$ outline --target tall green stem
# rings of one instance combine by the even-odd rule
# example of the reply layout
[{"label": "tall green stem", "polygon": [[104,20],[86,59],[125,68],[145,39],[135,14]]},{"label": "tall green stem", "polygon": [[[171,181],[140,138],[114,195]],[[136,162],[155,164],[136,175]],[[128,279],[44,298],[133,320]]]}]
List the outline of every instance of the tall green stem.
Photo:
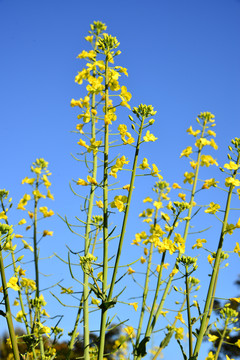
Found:
[{"label": "tall green stem", "polygon": [[190,294],[189,290],[188,277],[188,266],[186,265],[185,281],[186,291],[187,310],[188,323],[189,341],[189,358],[193,357],[192,356],[193,350],[193,343],[192,330],[191,315],[190,304],[190,300],[189,296]]},{"label": "tall green stem", "polygon": [[[228,194],[227,201],[225,209],[225,214],[224,218],[220,237],[217,251],[213,269],[209,286],[205,305],[203,315],[199,332],[196,344],[193,355],[197,358],[199,354],[200,349],[209,319],[210,309],[211,304],[213,304],[212,299],[214,297],[215,293],[217,278],[220,265],[222,249],[223,245],[224,238],[226,231],[227,224],[230,208],[232,194],[234,186],[231,185]],[[239,165],[240,155],[239,153],[236,164]],[[233,175],[234,180],[237,173],[237,169]]]},{"label": "tall green stem", "polygon": [[[35,197],[34,202],[34,219],[33,223],[34,231],[33,235],[34,253],[35,276],[36,287],[35,300],[36,298],[38,302],[39,300],[40,293],[39,274],[39,268],[38,264],[39,258],[37,243],[37,213],[38,199],[39,198]],[[39,339],[40,351],[42,360],[45,360],[45,353],[44,349],[43,338],[41,334],[39,335]],[[38,323],[40,324],[40,319],[41,321],[40,314],[40,307],[39,309],[40,303],[39,305],[37,301],[36,314],[36,318]],[[40,175],[37,175],[36,184],[36,189],[35,187],[36,192],[38,190],[39,182]]]},{"label": "tall green stem", "polygon": [[8,328],[11,341],[14,358],[14,360],[20,360],[20,358],[18,348],[17,341],[12,320],[12,316],[11,311],[9,299],[5,274],[5,270],[3,260],[2,254],[2,250],[0,247],[0,268],[2,284],[4,297],[5,308],[6,312],[5,316],[7,321]]},{"label": "tall green stem", "polygon": [[140,146],[142,134],[144,122],[144,117],[142,117],[141,122],[136,148],[133,166],[129,192],[125,211],[124,216],[119,242],[117,252],[115,263],[109,291],[108,296],[108,301],[112,298],[113,292],[114,287],[116,279],[119,263],[124,239],[128,217],[131,201],[135,178],[136,172],[139,153]]},{"label": "tall green stem", "polygon": [[[103,272],[102,291],[103,295],[106,295],[107,286],[108,264],[108,164],[109,142],[109,127],[107,118],[108,112],[108,99],[109,95],[108,86],[108,56],[106,56],[105,67],[105,120],[106,118],[105,125],[104,152],[104,162],[103,185],[103,211],[104,215],[103,222]],[[107,317],[107,311],[103,306],[101,313],[101,321],[100,338],[100,342],[98,356],[98,360],[103,360],[104,349],[105,343],[106,321]]]},{"label": "tall green stem", "polygon": [[[151,267],[153,250],[154,243],[152,241],[150,248],[148,260],[148,264],[146,273],[145,278],[144,290],[143,295],[141,311],[136,338],[136,343],[135,347],[137,348],[137,347],[139,343],[142,327],[142,326],[144,315],[146,304],[146,300],[148,292],[148,290],[149,276]],[[157,212],[157,209],[156,210]]]}]

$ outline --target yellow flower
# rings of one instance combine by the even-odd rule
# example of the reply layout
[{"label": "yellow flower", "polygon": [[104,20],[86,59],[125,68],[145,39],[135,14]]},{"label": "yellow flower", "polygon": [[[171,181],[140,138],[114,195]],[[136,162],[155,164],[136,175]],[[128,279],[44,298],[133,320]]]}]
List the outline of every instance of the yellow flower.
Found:
[{"label": "yellow flower", "polygon": [[157,208],[158,209],[162,208],[163,206],[162,207],[162,202],[160,201],[154,201],[153,206]]},{"label": "yellow flower", "polygon": [[187,132],[192,135],[195,136],[197,136],[200,132],[200,130],[198,130],[194,131],[192,128],[192,126],[190,126],[188,130],[187,128]]},{"label": "yellow flower", "polygon": [[226,355],[226,360],[236,360],[234,359],[230,359],[228,355]]},{"label": "yellow flower", "polygon": [[135,269],[134,271],[130,266],[128,269],[128,275],[135,273]]},{"label": "yellow flower", "polygon": [[26,223],[26,221],[27,220],[23,219],[19,221],[18,224],[18,225],[22,225]]},{"label": "yellow flower", "polygon": [[236,298],[231,298],[228,300],[233,301],[234,301],[238,303],[240,303],[240,297]]},{"label": "yellow flower", "polygon": [[15,298],[13,305],[14,306],[18,306],[19,304],[19,303]]},{"label": "yellow flower", "polygon": [[51,199],[52,200],[54,200],[54,197],[51,193],[49,189],[48,189],[47,193],[47,197]]},{"label": "yellow flower", "polygon": [[240,181],[237,179],[232,178],[234,177],[229,177],[225,179],[225,186],[240,186]]},{"label": "yellow flower", "polygon": [[210,130],[208,130],[207,133],[211,136],[212,136],[216,137],[216,133],[214,131]]},{"label": "yellow flower", "polygon": [[214,214],[219,211],[220,207],[220,205],[218,204],[214,204],[216,203],[212,202],[209,204],[209,208],[205,210],[205,213]]},{"label": "yellow flower", "polygon": [[94,185],[98,185],[97,181],[95,181],[97,180],[92,177],[88,175],[87,177],[87,181],[92,184]]},{"label": "yellow flower", "polygon": [[32,197],[28,194],[25,194],[21,200],[20,201],[17,207],[17,209],[26,210],[25,207],[27,204],[27,203],[31,198]]},{"label": "yellow flower", "polygon": [[227,233],[230,235],[234,234],[233,233],[234,228],[235,230],[235,225],[233,224],[227,224],[226,227],[225,232],[226,230],[226,234]]},{"label": "yellow flower", "polygon": [[185,323],[185,322],[183,318],[182,313],[178,312],[178,315],[174,318],[178,320],[180,320],[184,325]]},{"label": "yellow flower", "polygon": [[23,238],[23,236],[19,234],[15,234],[15,238]]},{"label": "yellow flower", "polygon": [[127,326],[129,327],[124,328],[124,330],[128,335],[131,339],[135,337],[136,336],[134,330],[135,329],[131,326]]},{"label": "yellow flower", "polygon": [[110,203],[111,207],[112,208],[116,208],[121,212],[125,210],[125,205],[127,202],[127,196],[118,195],[120,196],[114,196],[114,201]]},{"label": "yellow flower", "polygon": [[28,211],[28,216],[29,214],[30,219],[33,219],[34,215],[33,212]]},{"label": "yellow flower", "polygon": [[41,207],[40,206],[39,211],[42,212],[44,217],[49,217],[55,214],[54,213],[52,210],[48,210],[48,208],[46,207]]},{"label": "yellow flower", "polygon": [[146,132],[146,134],[143,138],[145,142],[153,141],[151,142],[153,142],[157,140],[159,138],[157,138],[152,134],[151,134],[149,130]]},{"label": "yellow flower", "polygon": [[233,251],[239,255],[240,258],[240,247],[238,242],[236,242],[236,245]]},{"label": "yellow flower", "polygon": [[168,214],[161,212],[161,215],[162,219],[166,221],[167,222],[171,221],[170,220],[170,218]]},{"label": "yellow flower", "polygon": [[175,338],[178,339],[182,340],[184,336],[184,330],[181,326],[180,328],[176,328],[175,331]]},{"label": "yellow flower", "polygon": [[89,183],[82,179],[78,179],[77,184],[78,185],[86,186],[90,184]]},{"label": "yellow flower", "polygon": [[225,164],[224,167],[225,168],[229,170],[237,170],[239,167],[240,166],[235,163],[236,162],[230,161],[229,164]]},{"label": "yellow flower", "polygon": [[129,305],[133,306],[135,311],[137,311],[138,305],[138,303],[136,302],[132,303],[129,303]]},{"label": "yellow flower", "polygon": [[89,147],[84,140],[80,139],[78,143],[78,145],[85,147],[87,150]]},{"label": "yellow flower", "polygon": [[22,323],[22,319],[24,315],[23,311],[21,310],[17,313],[16,317],[16,321]]},{"label": "yellow flower", "polygon": [[157,176],[159,180],[164,178],[159,174],[159,170],[155,164],[152,164],[152,166],[151,175],[155,177],[156,176]]},{"label": "yellow flower", "polygon": [[181,185],[180,187],[177,183],[173,183],[172,188],[175,189],[181,189]]},{"label": "yellow flower", "polygon": [[213,342],[217,340],[218,338],[218,336],[214,335],[208,334],[208,340],[209,342]]},{"label": "yellow flower", "polygon": [[44,230],[43,233],[43,237],[48,236],[53,236],[53,231]]},{"label": "yellow flower", "polygon": [[216,179],[213,178],[205,180],[203,185],[202,188],[203,189],[208,189],[212,186],[215,187],[218,185],[216,184],[220,182],[216,181],[214,180]]},{"label": "yellow flower", "polygon": [[212,146],[216,151],[218,149],[218,145],[215,143],[214,139],[211,139],[210,142],[210,146]]},{"label": "yellow flower", "polygon": [[[125,185],[121,188],[128,191],[130,190],[130,184],[126,184],[128,185]],[[134,186],[133,188],[135,188]]]},{"label": "yellow flower", "polygon": [[45,316],[50,317],[48,313],[47,313],[45,309],[44,308],[41,312],[42,315]]},{"label": "yellow flower", "polygon": [[130,162],[125,158],[127,157],[123,156],[122,157],[117,159],[116,162],[116,164],[111,167],[111,172],[108,174],[114,177],[115,178],[117,178],[117,172],[120,170],[122,170],[123,165],[127,164]]},{"label": "yellow flower", "polygon": [[180,158],[184,156],[189,157],[189,155],[191,155],[193,151],[192,152],[192,148],[193,147],[189,146],[187,148],[183,150],[180,156]]},{"label": "yellow flower", "polygon": [[33,247],[29,245],[26,241],[22,239],[23,245],[24,243],[24,248],[27,249],[28,249],[33,252]]},{"label": "yellow flower", "polygon": [[91,296],[92,302],[91,300],[92,304],[96,305],[99,305],[101,301],[97,299],[96,299]]},{"label": "yellow flower", "polygon": [[182,193],[180,193],[179,192],[178,197],[184,201],[186,200],[186,194]]},{"label": "yellow flower", "polygon": [[216,164],[214,165],[218,166],[218,164],[216,160],[211,157],[213,156],[209,155],[202,155],[201,157],[201,161],[200,165],[203,166],[210,167],[208,166]]},{"label": "yellow flower", "polygon": [[184,185],[187,181],[189,184],[193,184],[193,180],[195,176],[195,174],[191,172],[190,173],[186,172],[184,174],[185,178],[183,182],[184,182]]},{"label": "yellow flower", "polygon": [[196,241],[196,245],[195,243],[192,247],[193,250],[196,246],[198,250],[199,248],[203,247],[203,244],[207,242],[206,239],[197,239]]},{"label": "yellow flower", "polygon": [[215,258],[211,257],[210,253],[207,258],[208,261],[211,265],[212,263],[214,260],[214,259]]},{"label": "yellow flower", "polygon": [[95,51],[93,50],[91,50],[88,52],[84,50],[77,56],[77,58],[82,59],[88,58],[89,59],[93,59],[91,60],[95,59],[96,55]]},{"label": "yellow flower", "polygon": [[47,175],[45,173],[42,177],[42,179],[44,183],[44,185],[46,186],[47,190],[50,185],[51,187],[51,183],[48,179]]},{"label": "yellow flower", "polygon": [[100,208],[103,208],[103,203],[100,199],[99,201],[96,201],[96,205]]},{"label": "yellow flower", "polygon": [[73,292],[72,288],[71,287],[67,288],[62,287],[61,294],[66,294],[64,293],[68,294],[72,294]]},{"label": "yellow flower", "polygon": [[0,214],[0,219],[7,220],[8,218],[6,214],[5,215],[5,211],[2,211]]},{"label": "yellow flower", "polygon": [[40,193],[41,192],[37,189],[38,190],[35,190],[32,192],[34,196],[35,199],[37,200],[41,198],[46,198],[46,196]]},{"label": "yellow flower", "polygon": [[20,288],[17,283],[18,282],[18,278],[16,277],[11,277],[9,280],[9,282],[7,284],[8,287],[14,289],[12,290],[19,291],[20,289]]},{"label": "yellow flower", "polygon": [[149,161],[145,158],[144,157],[142,164],[139,165],[139,168],[143,170],[148,169],[150,169],[148,162]]},{"label": "yellow flower", "polygon": [[140,259],[141,264],[143,264],[147,261],[146,260],[142,255]]},{"label": "yellow flower", "polygon": [[210,141],[204,138],[201,138],[197,140],[195,144],[195,146],[199,148],[203,146],[210,145],[211,143]]},{"label": "yellow flower", "polygon": [[208,356],[204,359],[207,360],[214,360],[215,358],[215,356],[212,352],[211,350],[208,354]]},{"label": "yellow flower", "polygon": [[170,274],[169,276],[172,277],[176,274],[177,274],[179,270],[175,268],[174,268]]},{"label": "yellow flower", "polygon": [[240,339],[238,339],[238,341],[234,344],[240,348]]},{"label": "yellow flower", "polygon": [[21,184],[22,182],[22,184],[27,183],[31,185],[34,183],[35,179],[36,178],[30,178],[26,177],[22,180]]},{"label": "yellow flower", "polygon": [[196,169],[198,163],[195,161],[190,161],[190,166],[194,169]]}]

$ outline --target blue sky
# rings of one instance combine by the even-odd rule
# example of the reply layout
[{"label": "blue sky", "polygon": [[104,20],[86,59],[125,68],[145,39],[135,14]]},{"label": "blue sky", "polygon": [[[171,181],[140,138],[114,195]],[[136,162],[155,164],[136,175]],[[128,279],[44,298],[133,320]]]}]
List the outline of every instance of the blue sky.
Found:
[{"label": "blue sky", "polygon": [[[70,218],[79,213],[79,201],[74,198],[68,185],[72,178],[77,178],[81,170],[69,154],[77,152],[76,137],[69,132],[75,128],[76,112],[70,108],[70,99],[84,96],[84,89],[74,82],[75,76],[84,64],[75,58],[87,45],[84,39],[92,22],[97,19],[107,24],[108,32],[119,39],[122,53],[118,60],[120,64],[128,69],[129,77],[123,81],[132,94],[131,106],[136,106],[140,103],[152,104],[157,111],[156,120],[152,131],[158,138],[158,142],[146,148],[148,158],[158,165],[167,181],[180,183],[188,162],[178,158],[181,152],[191,141],[185,130],[191,125],[195,126],[194,120],[201,111],[209,111],[216,115],[216,130],[219,149],[215,155],[222,166],[226,161],[227,147],[233,137],[239,137],[240,53],[239,41],[240,27],[240,0],[212,0],[126,1],[91,1],[91,6],[86,2],[74,0],[30,1],[0,0],[0,33],[1,53],[0,64],[1,72],[0,97],[2,165],[0,187],[8,189],[16,204],[26,191],[20,183],[23,178],[30,175],[29,169],[32,162],[38,157],[44,157],[49,163],[49,168],[52,172],[52,188],[55,198],[52,208],[61,215],[67,214]],[[78,249],[78,244],[57,218],[49,221],[49,225],[54,231],[54,238],[46,239],[42,251],[49,255],[56,251],[61,255],[66,254],[65,243]],[[141,185],[135,196],[136,202],[128,231],[131,237],[135,230],[133,226],[143,197],[149,194],[151,187]],[[225,288],[232,292],[231,296],[235,295],[232,284],[238,273],[239,260],[235,258],[234,266],[228,268],[222,279]],[[57,280],[65,277],[66,269],[51,259],[53,266],[47,271],[57,273]],[[211,177],[220,175],[212,170]],[[12,215],[14,219],[22,215]],[[127,119],[127,110],[123,116]],[[66,320],[62,326],[68,326]]]}]

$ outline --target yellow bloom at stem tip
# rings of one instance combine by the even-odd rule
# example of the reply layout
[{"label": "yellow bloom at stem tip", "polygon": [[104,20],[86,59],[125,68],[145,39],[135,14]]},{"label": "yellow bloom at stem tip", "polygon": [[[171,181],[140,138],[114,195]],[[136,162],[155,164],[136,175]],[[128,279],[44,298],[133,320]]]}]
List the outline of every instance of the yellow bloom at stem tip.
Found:
[{"label": "yellow bloom at stem tip", "polygon": [[135,273],[135,270],[130,267],[128,269],[128,275]]},{"label": "yellow bloom at stem tip", "polygon": [[97,180],[92,177],[88,175],[87,177],[87,181],[91,184],[94,185],[98,185],[97,181],[95,181]]},{"label": "yellow bloom at stem tip", "polygon": [[196,241],[196,245],[195,243],[192,247],[193,250],[196,246],[198,250],[200,248],[203,247],[203,244],[207,242],[207,240],[205,239],[197,239]]},{"label": "yellow bloom at stem tip", "polygon": [[229,170],[237,170],[239,167],[240,166],[235,163],[236,162],[230,161],[229,164],[225,164],[224,167],[225,168]]},{"label": "yellow bloom at stem tip", "polygon": [[100,199],[99,201],[96,201],[96,205],[100,208],[103,208],[103,203]]},{"label": "yellow bloom at stem tip", "polygon": [[208,340],[209,342],[213,342],[217,340],[218,338],[218,336],[214,335],[208,334]]},{"label": "yellow bloom at stem tip", "polygon": [[33,251],[33,247],[26,242],[26,241],[22,239],[23,245],[24,243],[24,248],[27,249],[29,249],[32,253]]},{"label": "yellow bloom at stem tip", "polygon": [[147,158],[144,158],[142,162],[139,166],[139,167],[141,170],[150,169]]},{"label": "yellow bloom at stem tip", "polygon": [[227,187],[231,186],[235,187],[236,186],[240,186],[240,181],[237,179],[232,178],[234,177],[229,177],[225,179],[225,186]]},{"label": "yellow bloom at stem tip", "polygon": [[20,288],[17,283],[18,282],[18,278],[16,277],[12,277],[9,279],[9,283],[8,281],[7,285],[10,289],[11,288],[16,291],[20,290]]},{"label": "yellow bloom at stem tip", "polygon": [[48,236],[53,236],[53,231],[44,230],[43,233],[43,237]]},{"label": "yellow bloom at stem tip", "polygon": [[204,359],[207,360],[214,360],[215,358],[215,356],[211,350],[208,354],[208,356]]},{"label": "yellow bloom at stem tip", "polygon": [[197,136],[200,132],[200,130],[196,130],[195,132],[192,128],[192,126],[191,126],[187,129],[187,133],[191,134],[189,135]]},{"label": "yellow bloom at stem tip", "polygon": [[151,134],[149,130],[146,132],[146,134],[143,138],[145,142],[149,142],[149,141],[153,142],[157,140],[158,138],[156,137],[152,134]]},{"label": "yellow bloom at stem tip", "polygon": [[193,147],[189,146],[187,148],[183,150],[180,156],[180,158],[184,156],[186,157],[190,157],[188,156],[191,155],[193,151],[192,152],[192,148]]},{"label": "yellow bloom at stem tip", "polygon": [[133,306],[135,311],[137,311],[138,305],[138,303],[136,302],[132,303],[129,303],[129,305]]},{"label": "yellow bloom at stem tip", "polygon": [[216,203],[212,202],[208,205],[210,206],[205,210],[205,213],[214,214],[219,211],[220,207],[220,205],[218,204],[214,204]]}]

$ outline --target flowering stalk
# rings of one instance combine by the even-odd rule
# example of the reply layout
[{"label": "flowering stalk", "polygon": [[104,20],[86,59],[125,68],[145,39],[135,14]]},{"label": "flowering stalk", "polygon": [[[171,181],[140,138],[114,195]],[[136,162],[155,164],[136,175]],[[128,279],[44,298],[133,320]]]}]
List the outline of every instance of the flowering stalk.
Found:
[{"label": "flowering stalk", "polygon": [[[200,349],[206,329],[209,321],[211,310],[211,304],[213,304],[212,299],[214,298],[216,286],[217,278],[219,270],[220,264],[223,245],[224,239],[226,232],[230,208],[232,194],[235,186],[232,184],[230,186],[226,203],[224,214],[224,218],[222,228],[215,260],[210,282],[207,294],[206,299],[203,315],[199,332],[193,355],[197,358],[199,354]],[[239,166],[240,156],[240,140],[236,138],[234,143],[236,148],[238,152],[238,156],[236,162],[236,171],[235,169],[232,176],[233,182],[236,178],[237,170]]]},{"label": "flowering stalk", "polygon": [[[105,121],[105,128],[104,149],[103,186],[103,272],[102,291],[103,295],[106,295],[107,286],[108,264],[108,164],[109,142],[109,125],[107,121]],[[107,310],[104,306],[101,311],[101,316],[100,339],[99,349],[98,356],[98,360],[102,360],[103,358],[105,341],[106,325],[107,314]],[[108,59],[109,53],[107,53],[105,63],[105,120],[108,115],[108,96],[109,98],[108,89]]]},{"label": "flowering stalk", "polygon": [[188,325],[189,341],[189,358],[193,357],[192,356],[193,350],[193,343],[192,328],[191,317],[190,300],[189,282],[188,277],[188,264],[186,264],[185,271],[185,280],[186,292],[187,310]]},{"label": "flowering stalk", "polygon": [[[9,333],[11,341],[14,358],[14,360],[20,360],[19,352],[18,349],[17,340],[12,320],[12,317],[10,305],[8,293],[8,288],[5,273],[5,269],[3,261],[2,250],[2,245],[0,248],[0,268],[2,284],[4,297],[5,310],[6,312],[4,316],[6,317]],[[10,227],[6,225],[0,224],[0,229],[1,235],[6,233],[7,231],[7,235],[11,235],[9,233]]]}]

